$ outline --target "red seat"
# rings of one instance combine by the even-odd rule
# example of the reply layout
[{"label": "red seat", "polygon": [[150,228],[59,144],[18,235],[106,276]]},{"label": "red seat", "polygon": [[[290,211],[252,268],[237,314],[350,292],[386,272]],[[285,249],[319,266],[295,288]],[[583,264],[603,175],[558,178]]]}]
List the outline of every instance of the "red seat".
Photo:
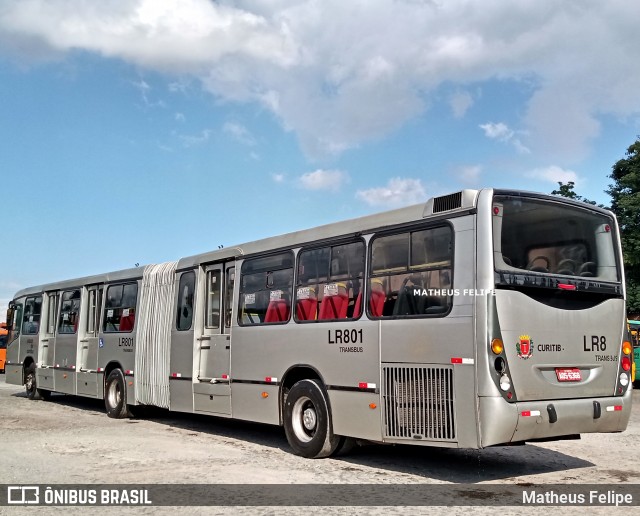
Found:
[{"label": "red seat", "polygon": [[135,314],[131,313],[126,316],[121,316],[119,326],[119,331],[124,332],[129,332],[133,330],[135,319]]},{"label": "red seat", "polygon": [[287,302],[281,298],[277,300],[273,300],[269,303],[265,317],[265,323],[282,322],[288,321],[289,317],[289,306]]},{"label": "red seat", "polygon": [[315,320],[317,315],[317,305],[318,303],[316,298],[309,298],[307,299],[298,299],[296,305],[296,316],[298,320],[304,321]]},{"label": "red seat", "polygon": [[337,319],[347,319],[347,310],[349,302],[349,297],[347,293],[346,286],[343,284],[337,284],[338,289],[337,293],[329,293],[328,290],[330,285],[326,285],[324,295],[321,304],[318,319],[320,320]]},{"label": "red seat", "polygon": [[354,306],[353,315],[351,316],[355,319],[356,319],[360,316],[361,312],[362,298],[362,292],[360,292],[357,297]]},{"label": "red seat", "polygon": [[373,317],[381,317],[383,313],[384,304],[386,299],[386,295],[382,281],[378,279],[371,280],[371,289],[369,299],[369,308],[370,312]]}]

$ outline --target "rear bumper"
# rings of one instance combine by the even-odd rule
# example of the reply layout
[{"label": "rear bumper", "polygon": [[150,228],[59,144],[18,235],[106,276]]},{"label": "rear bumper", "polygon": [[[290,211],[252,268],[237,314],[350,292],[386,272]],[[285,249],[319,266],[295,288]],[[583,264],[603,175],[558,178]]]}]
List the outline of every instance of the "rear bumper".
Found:
[{"label": "rear bumper", "polygon": [[539,439],[544,439],[584,433],[596,433],[619,432],[626,429],[631,413],[632,388],[630,386],[622,397],[607,397],[564,400],[547,400],[515,403],[511,404],[506,402],[502,398],[486,397],[480,398],[480,435],[481,447]]}]

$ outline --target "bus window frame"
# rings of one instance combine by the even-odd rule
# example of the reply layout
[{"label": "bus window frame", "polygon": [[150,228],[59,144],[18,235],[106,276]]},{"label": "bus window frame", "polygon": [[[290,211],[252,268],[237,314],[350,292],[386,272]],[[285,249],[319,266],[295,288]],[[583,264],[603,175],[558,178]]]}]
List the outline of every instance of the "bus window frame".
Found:
[{"label": "bus window frame", "polygon": [[[450,275],[450,290],[454,290],[454,286],[456,262],[455,256],[456,246],[456,234],[454,226],[450,219],[442,218],[423,224],[397,227],[389,230],[385,230],[374,233],[371,237],[368,242],[367,264],[365,278],[365,296],[363,302],[365,306],[365,311],[368,318],[375,321],[421,319],[443,318],[448,316],[453,311],[454,300],[455,296],[447,296],[451,298],[446,311],[439,313],[407,315],[386,315],[376,316],[370,313],[369,297],[371,289],[371,281],[381,277],[387,277],[379,274],[375,275],[373,272],[373,244],[376,239],[383,237],[407,233],[409,234],[409,240],[407,266],[405,270],[406,274],[421,272],[425,272],[429,269],[412,268],[409,266],[411,258],[411,235],[417,232],[446,227],[450,230],[451,234]],[[445,268],[435,268],[430,270],[442,270]],[[396,274],[400,273],[399,269]]]},{"label": "bus window frame", "polygon": [[[366,288],[367,278],[367,271],[368,243],[363,237],[357,238],[348,238],[343,237],[305,246],[298,249],[295,257],[291,312],[291,318],[297,324],[307,324],[320,323],[341,322],[345,321],[352,322],[361,320],[365,312],[363,308],[367,294]],[[360,312],[357,317],[349,317],[342,319],[316,319],[304,320],[298,319],[297,315],[298,289],[304,287],[300,282],[299,278],[300,272],[300,255],[305,252],[324,249],[330,249],[330,260],[332,255],[331,250],[336,247],[357,243],[363,243],[363,264],[361,282],[362,282],[361,289],[362,298]],[[330,270],[331,264],[329,264],[328,276],[324,284],[337,283],[345,281],[352,281],[352,278],[345,280],[330,280]],[[318,313],[320,304],[319,292],[315,292],[318,299]],[[318,285],[323,284],[320,281]]]}]

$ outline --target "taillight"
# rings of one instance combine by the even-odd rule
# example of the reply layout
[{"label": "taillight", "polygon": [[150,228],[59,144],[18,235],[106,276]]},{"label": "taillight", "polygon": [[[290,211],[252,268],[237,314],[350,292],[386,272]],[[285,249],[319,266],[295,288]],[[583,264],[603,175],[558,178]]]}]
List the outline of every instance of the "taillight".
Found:
[{"label": "taillight", "polygon": [[624,340],[622,348],[623,354],[627,355],[631,355],[632,351],[632,346],[630,342]]},{"label": "taillight", "polygon": [[621,362],[621,366],[624,371],[629,371],[631,368],[631,362],[629,357],[626,356],[622,358]]}]

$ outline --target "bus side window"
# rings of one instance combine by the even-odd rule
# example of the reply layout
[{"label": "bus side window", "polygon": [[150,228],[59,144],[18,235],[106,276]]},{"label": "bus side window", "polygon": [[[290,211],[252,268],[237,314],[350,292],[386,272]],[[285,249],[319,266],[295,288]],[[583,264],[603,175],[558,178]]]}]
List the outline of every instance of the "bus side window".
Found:
[{"label": "bus side window", "polygon": [[178,301],[176,317],[176,327],[178,331],[183,331],[191,329],[193,318],[195,283],[195,274],[192,270],[183,274],[180,279],[178,291]]},{"label": "bus side window", "polygon": [[453,234],[450,226],[442,226],[416,231],[375,237],[371,246],[371,267],[367,308],[371,318],[431,315],[443,315],[449,311],[452,303],[452,254]]},{"label": "bus side window", "polygon": [[242,326],[261,324],[286,323],[290,319],[293,278],[293,252],[285,252],[279,254],[246,260],[243,264],[241,270],[238,321]]},{"label": "bus side window", "polygon": [[26,335],[34,335],[38,333],[40,325],[40,321],[42,305],[42,296],[36,297],[28,297],[25,302],[24,309],[24,314],[22,320],[22,333]]},{"label": "bus side window", "polygon": [[62,296],[61,307],[58,326],[58,334],[75,334],[78,329],[80,306],[80,289],[74,289],[76,290],[65,291]]},{"label": "bus side window", "polygon": [[362,300],[365,254],[365,244],[361,241],[301,251],[298,260],[296,286],[295,317],[298,322],[313,322],[331,320],[358,319],[362,312]]},{"label": "bus side window", "polygon": [[122,285],[110,285],[107,289],[107,297],[104,311],[103,328],[103,332],[131,332],[135,324],[135,315],[137,300],[137,283],[131,283]]}]

